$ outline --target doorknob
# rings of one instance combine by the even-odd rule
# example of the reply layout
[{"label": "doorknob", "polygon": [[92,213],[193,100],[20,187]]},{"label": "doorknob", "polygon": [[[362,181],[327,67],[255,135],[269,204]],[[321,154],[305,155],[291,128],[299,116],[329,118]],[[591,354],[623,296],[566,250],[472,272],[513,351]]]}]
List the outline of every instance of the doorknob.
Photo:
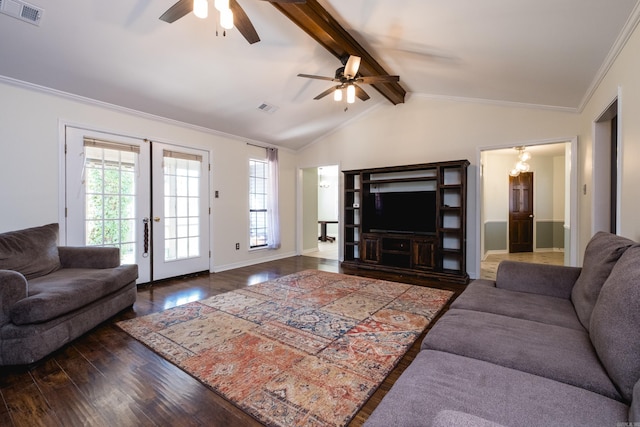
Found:
[{"label": "doorknob", "polygon": [[154,217],[154,221],[156,222],[160,222],[160,217]]},{"label": "doorknob", "polygon": [[[529,217],[532,218],[535,216],[532,214],[530,214]],[[158,221],[158,219],[155,220]]]}]

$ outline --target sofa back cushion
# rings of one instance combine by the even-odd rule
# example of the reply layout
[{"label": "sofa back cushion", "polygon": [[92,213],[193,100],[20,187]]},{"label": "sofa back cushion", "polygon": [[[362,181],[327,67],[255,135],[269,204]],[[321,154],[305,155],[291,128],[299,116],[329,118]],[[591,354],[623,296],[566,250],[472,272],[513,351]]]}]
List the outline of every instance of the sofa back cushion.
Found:
[{"label": "sofa back cushion", "polygon": [[628,402],[632,402],[633,388],[640,378],[640,245],[634,245],[623,254],[616,264],[601,290],[596,304],[592,313],[589,333],[593,345],[604,367],[623,398]]},{"label": "sofa back cushion", "polygon": [[23,274],[28,280],[34,278],[42,276],[57,270],[61,267],[58,252],[57,244],[59,229],[59,225],[55,223],[43,226],[8,232],[0,234],[0,269],[12,270]]},{"label": "sofa back cushion", "polygon": [[613,267],[625,250],[635,243],[631,240],[625,238],[614,234],[603,232],[598,232],[592,237],[587,246],[585,252],[582,270],[572,290],[571,299],[574,305],[578,318],[584,327],[589,331],[590,318],[601,288],[609,275]]}]

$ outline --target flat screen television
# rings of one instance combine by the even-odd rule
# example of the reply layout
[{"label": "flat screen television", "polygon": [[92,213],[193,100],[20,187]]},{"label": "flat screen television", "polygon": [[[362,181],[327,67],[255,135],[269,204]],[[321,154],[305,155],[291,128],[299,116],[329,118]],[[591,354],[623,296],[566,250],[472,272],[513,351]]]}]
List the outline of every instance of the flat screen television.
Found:
[{"label": "flat screen television", "polygon": [[436,217],[437,211],[435,191],[413,191],[409,192],[390,192],[370,193],[368,203],[365,207],[363,220],[365,228],[372,232],[387,232],[429,234],[436,232]]}]

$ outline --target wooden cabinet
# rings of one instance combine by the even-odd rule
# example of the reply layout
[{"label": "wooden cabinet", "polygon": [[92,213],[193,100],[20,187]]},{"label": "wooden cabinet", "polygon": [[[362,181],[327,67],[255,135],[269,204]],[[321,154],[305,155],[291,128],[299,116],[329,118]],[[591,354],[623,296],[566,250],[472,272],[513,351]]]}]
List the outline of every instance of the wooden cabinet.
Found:
[{"label": "wooden cabinet", "polygon": [[343,266],[376,269],[421,275],[467,284],[469,279],[466,269],[466,187],[468,160],[344,171],[344,252]]}]

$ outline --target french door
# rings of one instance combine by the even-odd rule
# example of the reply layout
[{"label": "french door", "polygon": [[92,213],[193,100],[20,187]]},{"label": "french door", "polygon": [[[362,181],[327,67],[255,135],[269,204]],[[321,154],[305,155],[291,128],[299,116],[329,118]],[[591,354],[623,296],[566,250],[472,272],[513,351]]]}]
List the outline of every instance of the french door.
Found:
[{"label": "french door", "polygon": [[139,284],[209,269],[209,247],[208,152],[199,150],[72,127],[66,127],[65,187],[66,219],[66,244],[72,246],[114,246],[120,248],[122,263],[136,263],[139,267]]}]

